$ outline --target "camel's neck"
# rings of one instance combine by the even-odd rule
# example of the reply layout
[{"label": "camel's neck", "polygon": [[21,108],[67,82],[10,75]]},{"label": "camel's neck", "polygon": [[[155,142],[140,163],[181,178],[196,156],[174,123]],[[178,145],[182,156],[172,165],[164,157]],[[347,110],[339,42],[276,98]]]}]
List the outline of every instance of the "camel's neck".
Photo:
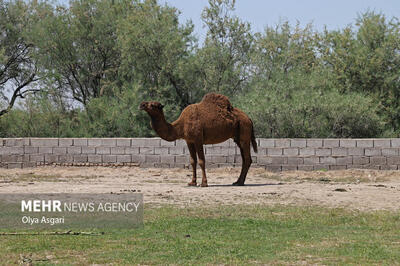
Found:
[{"label": "camel's neck", "polygon": [[171,124],[167,122],[164,116],[163,112],[160,112],[162,113],[152,116],[151,117],[151,124],[153,128],[159,136],[163,139],[167,141],[173,141],[183,137],[180,134],[179,126],[175,123]]}]

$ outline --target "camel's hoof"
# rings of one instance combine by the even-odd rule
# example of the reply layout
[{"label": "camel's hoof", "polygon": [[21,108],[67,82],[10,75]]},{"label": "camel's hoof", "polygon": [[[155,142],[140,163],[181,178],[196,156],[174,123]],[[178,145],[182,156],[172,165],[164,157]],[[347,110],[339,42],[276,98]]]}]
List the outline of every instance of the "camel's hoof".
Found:
[{"label": "camel's hoof", "polygon": [[207,183],[203,183],[202,182],[201,187],[208,187],[208,184]]},{"label": "camel's hoof", "polygon": [[193,182],[191,182],[187,184],[189,185],[187,186],[197,186],[197,183]]},{"label": "camel's hoof", "polygon": [[244,186],[244,183],[236,182],[235,182],[231,185],[236,186]]}]

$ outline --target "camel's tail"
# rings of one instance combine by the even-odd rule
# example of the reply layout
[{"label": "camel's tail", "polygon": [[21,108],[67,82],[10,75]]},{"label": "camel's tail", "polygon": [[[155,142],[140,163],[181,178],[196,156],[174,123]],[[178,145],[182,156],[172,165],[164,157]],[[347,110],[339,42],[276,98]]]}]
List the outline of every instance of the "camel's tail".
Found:
[{"label": "camel's tail", "polygon": [[252,120],[251,123],[252,123],[251,138],[252,146],[255,153],[257,153],[258,152],[256,138],[255,140],[254,126]]}]

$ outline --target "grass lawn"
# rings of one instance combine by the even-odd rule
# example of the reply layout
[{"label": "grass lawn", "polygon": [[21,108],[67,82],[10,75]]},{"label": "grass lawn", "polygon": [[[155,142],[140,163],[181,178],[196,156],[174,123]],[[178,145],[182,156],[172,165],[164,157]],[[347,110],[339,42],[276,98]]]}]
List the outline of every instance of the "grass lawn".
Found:
[{"label": "grass lawn", "polygon": [[102,264],[106,263],[125,264],[238,264],[260,263],[292,264],[297,262],[327,264],[383,264],[392,265],[400,262],[400,214],[382,211],[370,213],[357,212],[340,209],[331,209],[315,207],[257,206],[224,206],[205,208],[191,208],[181,209],[170,207],[152,208],[146,205],[144,227],[139,229],[107,232],[103,235],[94,236],[50,235],[6,235],[0,236],[0,264],[15,264],[21,262],[31,262],[36,265],[57,263],[68,264]]}]

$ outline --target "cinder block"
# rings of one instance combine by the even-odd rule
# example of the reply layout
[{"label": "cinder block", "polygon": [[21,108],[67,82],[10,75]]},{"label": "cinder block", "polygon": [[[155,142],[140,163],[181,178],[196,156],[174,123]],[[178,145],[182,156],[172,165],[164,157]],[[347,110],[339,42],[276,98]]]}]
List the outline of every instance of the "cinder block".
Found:
[{"label": "cinder block", "polygon": [[45,154],[45,162],[48,163],[58,163],[58,155],[50,154]]},{"label": "cinder block", "polygon": [[31,146],[53,147],[58,146],[58,138],[31,138],[30,140]]},{"label": "cinder block", "polygon": [[[216,145],[214,146],[225,147],[229,147],[230,145],[229,140],[227,140],[223,142],[218,144],[213,144],[213,146]],[[255,141],[258,142],[258,140]]]},{"label": "cinder block", "polygon": [[139,147],[139,153],[142,154],[154,154],[154,147]]},{"label": "cinder block", "polygon": [[400,148],[400,138],[393,138],[395,139],[391,139],[391,147],[396,148]]},{"label": "cinder block", "polygon": [[314,156],[310,157],[304,157],[304,164],[307,165],[313,165],[318,164],[320,163],[319,158],[320,157]]},{"label": "cinder block", "polygon": [[154,154],[159,155],[168,155],[169,153],[169,148],[167,147],[155,147],[154,150]]},{"label": "cinder block", "polygon": [[391,146],[391,140],[389,139],[374,139],[373,142],[374,147],[377,148],[390,148]]},{"label": "cinder block", "polygon": [[22,168],[23,167],[23,163],[21,162],[9,162],[11,163],[7,163],[7,168],[10,169]]},{"label": "cinder block", "polygon": [[131,155],[117,155],[117,162],[120,163],[127,163],[131,162]]},{"label": "cinder block", "polygon": [[356,140],[352,139],[340,139],[340,147],[351,148],[356,147],[357,145],[357,144]]},{"label": "cinder block", "polygon": [[205,153],[208,155],[218,155],[222,154],[222,150],[221,147],[213,146],[215,147],[206,146]]},{"label": "cinder block", "polygon": [[82,163],[86,163],[88,160],[88,156],[86,155],[76,155],[72,156],[74,157],[74,162]]},{"label": "cinder block", "polygon": [[[111,151],[110,147],[96,147],[96,154],[106,155],[111,153]],[[90,143],[90,138],[89,141]]]},{"label": "cinder block", "polygon": [[44,155],[42,154],[40,155],[30,155],[30,159],[29,160],[33,162],[42,162],[46,161],[44,159]]},{"label": "cinder block", "polygon": [[71,146],[73,147],[67,147],[67,154],[81,154],[81,147],[77,147]]},{"label": "cinder block", "polygon": [[308,148],[300,148],[299,150],[299,154],[302,156],[311,156],[315,155],[315,148],[310,147]]},{"label": "cinder block", "polygon": [[306,147],[306,139],[292,139],[290,140],[291,144],[291,147],[299,148],[303,148]]},{"label": "cinder block", "polygon": [[102,155],[102,159],[103,163],[114,163],[118,160],[115,159],[117,158],[116,155]]},{"label": "cinder block", "polygon": [[167,163],[174,164],[175,162],[175,156],[169,155],[161,155],[160,158],[161,163]]},{"label": "cinder block", "polygon": [[187,145],[185,140],[180,139],[175,141],[175,146],[180,147],[186,147]]},{"label": "cinder block", "polygon": [[399,149],[397,148],[386,148],[382,149],[382,155],[385,156],[394,156],[399,155]]},{"label": "cinder block", "polygon": [[163,147],[171,147],[175,146],[175,141],[166,141],[162,139],[160,141],[160,146]]},{"label": "cinder block", "polygon": [[278,172],[282,171],[282,166],[280,165],[265,165],[265,169],[268,171],[274,172]]},{"label": "cinder block", "polygon": [[96,147],[90,146],[83,146],[81,150],[82,154],[95,154],[96,152]]},{"label": "cinder block", "polygon": [[52,154],[52,152],[53,148],[51,147],[39,147],[39,153],[44,154]]},{"label": "cinder block", "polygon": [[365,149],[363,148],[348,148],[348,155],[358,156],[362,156],[365,155]]},{"label": "cinder block", "polygon": [[[59,155],[59,162],[62,163],[72,163],[73,161],[73,155],[67,154],[65,155]],[[32,159],[31,157],[31,161],[33,161]]]},{"label": "cinder block", "polygon": [[269,165],[267,164],[276,165],[280,165],[287,164],[288,160],[288,158],[287,157],[273,156],[262,156],[258,157],[258,164],[263,165]]},{"label": "cinder block", "polygon": [[136,139],[132,139],[131,144],[132,147],[160,147],[161,139],[159,138],[134,138]]},{"label": "cinder block", "polygon": [[295,156],[299,154],[299,149],[297,148],[284,148],[283,151],[283,155],[291,156]]},{"label": "cinder block", "polygon": [[370,160],[370,158],[369,157],[361,156],[353,156],[353,164],[356,165],[364,165],[369,164]]},{"label": "cinder block", "polygon": [[396,165],[381,165],[380,168],[382,170],[398,170],[398,166]]},{"label": "cinder block", "polygon": [[297,170],[297,165],[282,165],[282,171],[293,171]]},{"label": "cinder block", "polygon": [[38,165],[34,162],[23,162],[23,166],[21,167],[26,168],[32,168],[37,166]]},{"label": "cinder block", "polygon": [[221,155],[216,155],[211,157],[211,161],[214,163],[227,163],[227,156]]},{"label": "cinder block", "polygon": [[344,148],[340,147],[341,148],[332,148],[332,156],[347,156],[348,154],[348,148]]},{"label": "cinder block", "polygon": [[330,169],[330,166],[326,164],[321,165],[323,164],[319,165],[314,165],[313,167],[315,171],[326,171]]},{"label": "cinder block", "polygon": [[340,146],[340,142],[339,139],[324,139],[323,142],[323,147],[331,148],[335,147],[339,147]]},{"label": "cinder block", "polygon": [[12,155],[23,154],[24,152],[24,147],[10,147],[0,146],[0,155]]},{"label": "cinder block", "polygon": [[89,138],[88,141],[88,145],[91,146],[96,146],[94,147],[102,146],[102,139],[100,138]]},{"label": "cinder block", "polygon": [[373,156],[375,157],[371,157],[370,160],[370,164],[373,165],[385,165],[386,163],[386,157],[380,156]]},{"label": "cinder block", "polygon": [[337,158],[333,157],[327,156],[329,157],[320,157],[320,163],[322,164],[331,165],[335,165],[336,163],[336,159]]},{"label": "cinder block", "polygon": [[339,165],[351,165],[353,162],[353,157],[351,156],[347,156],[345,157],[337,157],[336,160],[336,164]]},{"label": "cinder block", "polygon": [[382,150],[379,148],[366,148],[365,151],[365,156],[378,156],[382,155]]},{"label": "cinder block", "polygon": [[358,139],[356,140],[357,144],[357,147],[368,148],[372,148],[374,144],[372,139]]},{"label": "cinder block", "polygon": [[116,155],[121,155],[125,154],[125,147],[111,147],[110,150],[111,154]]},{"label": "cinder block", "polygon": [[159,163],[160,161],[160,156],[158,155],[145,155],[145,162],[148,163]]},{"label": "cinder block", "polygon": [[125,147],[125,154],[139,154],[139,147]]},{"label": "cinder block", "polygon": [[102,155],[88,155],[88,162],[91,163],[102,163]]},{"label": "cinder block", "polygon": [[267,148],[267,155],[272,156],[276,156],[283,155],[283,149],[281,148]]},{"label": "cinder block", "polygon": [[67,148],[65,147],[53,147],[53,149],[52,153],[56,155],[62,155],[67,153]]},{"label": "cinder block", "polygon": [[112,138],[102,138],[101,141],[101,145],[104,147],[115,147],[116,145],[116,139]]},{"label": "cinder block", "polygon": [[345,165],[330,165],[329,168],[329,170],[346,170],[347,168],[347,166]]},{"label": "cinder block", "polygon": [[304,163],[304,158],[298,157],[288,157],[287,160],[287,164],[290,165],[300,165]]},{"label": "cinder block", "polygon": [[168,163],[154,163],[154,167],[159,168],[171,168],[171,165]]},{"label": "cinder block", "polygon": [[275,147],[275,143],[274,139],[270,139],[262,138],[263,139],[259,139],[260,144],[259,146],[263,148],[273,148]]},{"label": "cinder block", "polygon": [[116,141],[117,146],[128,147],[132,146],[131,145],[131,138],[117,138]]},{"label": "cinder block", "polygon": [[22,138],[4,138],[3,141],[4,146],[14,147],[19,146],[21,147],[24,146],[25,142],[24,144],[24,139]]},{"label": "cinder block", "polygon": [[59,145],[57,146],[61,147],[65,147],[72,146],[73,144],[73,139],[69,138],[59,138]]},{"label": "cinder block", "polygon": [[[189,163],[189,156],[183,155],[177,155],[179,156],[175,156],[175,163],[180,164],[185,163],[183,164]],[[207,162],[207,159],[206,160]]]},{"label": "cinder block", "polygon": [[74,138],[73,141],[73,146],[88,146],[88,139],[84,138]]},{"label": "cinder block", "polygon": [[184,147],[170,147],[168,148],[169,150],[169,154],[174,155],[180,155],[184,154]]},{"label": "cinder block", "polygon": [[275,139],[275,147],[285,148],[289,148],[290,146],[290,139]]},{"label": "cinder block", "polygon": [[331,149],[329,148],[318,148],[316,149],[315,150],[315,154],[318,156],[329,156],[333,153],[331,153]]},{"label": "cinder block", "polygon": [[301,171],[312,171],[314,169],[313,165],[298,165],[298,170]]},{"label": "cinder block", "polygon": [[307,141],[307,147],[312,147],[319,148],[323,147],[323,140],[321,139],[309,139],[305,140]]},{"label": "cinder block", "polygon": [[24,149],[24,154],[33,154],[38,153],[38,147],[25,146]]}]

